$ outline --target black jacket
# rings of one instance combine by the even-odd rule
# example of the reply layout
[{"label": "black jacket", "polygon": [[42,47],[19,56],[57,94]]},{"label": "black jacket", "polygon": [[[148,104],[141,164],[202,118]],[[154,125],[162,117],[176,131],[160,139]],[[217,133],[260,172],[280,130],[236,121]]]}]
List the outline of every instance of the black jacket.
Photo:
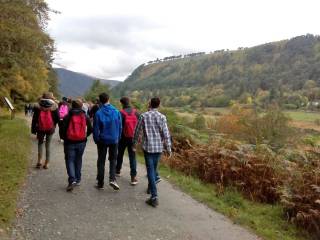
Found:
[{"label": "black jacket", "polygon": [[86,142],[87,140],[87,139],[80,141],[76,141],[68,140],[67,137],[67,131],[69,126],[70,120],[73,115],[85,114],[86,119],[87,131],[87,138],[92,132],[92,126],[91,122],[89,118],[82,109],[71,109],[68,114],[68,115],[64,117],[63,122],[61,126],[61,137],[67,144]]}]

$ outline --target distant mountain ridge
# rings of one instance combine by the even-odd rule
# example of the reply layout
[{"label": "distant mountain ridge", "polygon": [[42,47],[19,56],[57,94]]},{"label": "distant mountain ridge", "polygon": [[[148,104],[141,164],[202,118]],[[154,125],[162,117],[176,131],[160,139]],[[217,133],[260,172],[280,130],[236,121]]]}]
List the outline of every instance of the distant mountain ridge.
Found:
[{"label": "distant mountain ridge", "polygon": [[59,90],[62,96],[75,97],[79,96],[83,96],[85,93],[91,86],[94,80],[99,80],[103,83],[107,84],[111,88],[115,86],[120,83],[120,81],[112,80],[101,79],[96,77],[90,76],[85,74],[72,71],[62,68],[54,68],[55,71],[59,80]]},{"label": "distant mountain ridge", "polygon": [[165,106],[181,107],[185,106],[198,107],[223,107],[228,106],[234,101],[247,104],[254,104],[264,107],[274,101],[291,108],[298,108],[320,98],[320,36],[308,34],[281,41],[268,43],[248,48],[240,48],[236,50],[221,50],[207,54],[201,53],[189,57],[173,56],[143,64],[136,68],[125,81],[113,88],[114,94],[119,96],[128,95],[141,100],[146,100],[153,96],[159,96]]}]

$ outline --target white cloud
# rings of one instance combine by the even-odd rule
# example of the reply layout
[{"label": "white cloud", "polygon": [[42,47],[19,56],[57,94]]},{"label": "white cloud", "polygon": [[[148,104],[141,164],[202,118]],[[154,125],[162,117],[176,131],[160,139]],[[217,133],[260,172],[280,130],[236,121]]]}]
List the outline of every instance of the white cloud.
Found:
[{"label": "white cloud", "polygon": [[72,70],[86,73],[94,76],[117,79],[124,79],[137,66],[146,61],[171,55],[196,51],[210,51],[220,49],[235,49],[240,46],[247,47],[273,41],[281,40],[308,33],[316,34],[320,33],[318,26],[320,19],[318,12],[320,5],[317,0],[295,0],[291,1],[263,0],[259,1],[249,0],[215,0],[198,0],[176,1],[168,0],[156,1],[138,0],[134,1],[126,0],[113,1],[93,0],[48,0],[49,6],[56,10],[61,11],[61,14],[53,15],[48,28],[49,32],[56,41],[58,51],[55,63],[63,65]]}]

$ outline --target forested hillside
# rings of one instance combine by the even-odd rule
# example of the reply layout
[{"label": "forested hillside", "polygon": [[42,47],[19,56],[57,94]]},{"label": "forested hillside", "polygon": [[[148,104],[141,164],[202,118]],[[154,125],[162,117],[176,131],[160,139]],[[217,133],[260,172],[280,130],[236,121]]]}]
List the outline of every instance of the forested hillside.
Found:
[{"label": "forested hillside", "polygon": [[110,88],[116,86],[119,82],[120,81],[111,80],[99,79],[95,77],[86,75],[86,74],[75,72],[66,69],[60,68],[54,68],[55,73],[56,73],[59,80],[59,90],[62,95],[65,96],[73,97],[82,96],[88,91],[94,82],[95,80],[99,80],[103,84],[109,85]]},{"label": "forested hillside", "polygon": [[50,90],[57,93],[57,80],[55,75],[51,68],[52,56],[54,49],[54,45],[53,41],[45,31],[47,22],[49,19],[48,14],[50,10],[47,4],[42,0],[2,0],[0,3],[0,96],[9,96],[14,102],[25,101],[34,101],[42,92]]},{"label": "forested hillside", "polygon": [[263,107],[275,101],[288,108],[296,108],[303,107],[320,99],[320,37],[309,34],[282,41],[269,43],[250,48],[240,48],[234,51],[222,50],[207,54],[190,54],[183,58],[181,56],[165,58],[161,60],[151,61],[138,67],[123,83],[118,85],[113,91],[118,95],[130,95],[137,98],[145,99],[152,95],[159,95],[167,106],[184,106],[221,107],[229,105],[233,101],[249,104],[256,104]]}]

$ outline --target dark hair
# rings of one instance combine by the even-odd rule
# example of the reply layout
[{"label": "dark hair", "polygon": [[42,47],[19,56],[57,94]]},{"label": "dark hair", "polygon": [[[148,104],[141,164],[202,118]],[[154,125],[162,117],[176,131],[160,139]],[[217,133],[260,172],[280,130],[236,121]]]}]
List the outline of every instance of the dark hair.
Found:
[{"label": "dark hair", "polygon": [[108,102],[109,100],[109,95],[106,93],[102,93],[99,95],[99,99],[102,104],[104,104]]},{"label": "dark hair", "polygon": [[123,97],[120,99],[120,103],[124,106],[129,106],[130,100],[129,98],[124,96],[125,97]]},{"label": "dark hair", "polygon": [[160,98],[159,97],[155,97],[150,100],[150,104],[151,108],[158,108],[160,104]]},{"label": "dark hair", "polygon": [[75,99],[77,100],[72,100],[72,108],[79,109],[81,109],[83,105],[83,101],[82,103],[81,99]]}]

